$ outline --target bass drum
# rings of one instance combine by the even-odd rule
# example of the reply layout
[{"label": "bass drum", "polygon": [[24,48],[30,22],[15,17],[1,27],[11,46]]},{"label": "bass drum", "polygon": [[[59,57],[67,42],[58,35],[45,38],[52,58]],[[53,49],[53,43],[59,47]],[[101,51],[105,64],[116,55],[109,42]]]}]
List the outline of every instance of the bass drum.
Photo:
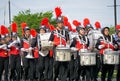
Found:
[{"label": "bass drum", "polygon": [[98,39],[101,37],[103,37],[102,33],[98,30],[93,30],[89,31],[88,35],[87,35],[90,42],[90,48],[92,48],[92,51],[96,52],[97,51],[98,51],[95,47],[96,44]]},{"label": "bass drum", "polygon": [[57,47],[56,50],[55,61],[65,62],[66,61],[70,61],[71,59],[71,53],[70,48],[64,47]]},{"label": "bass drum", "polygon": [[82,53],[80,51],[80,65],[83,66],[89,66],[96,65],[96,53],[90,53],[92,52],[88,53],[90,52]]}]

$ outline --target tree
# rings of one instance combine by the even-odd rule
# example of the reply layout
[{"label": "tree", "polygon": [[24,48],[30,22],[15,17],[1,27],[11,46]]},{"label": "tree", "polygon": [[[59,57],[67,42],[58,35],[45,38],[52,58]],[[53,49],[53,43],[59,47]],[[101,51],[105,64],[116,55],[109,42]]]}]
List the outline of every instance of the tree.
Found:
[{"label": "tree", "polygon": [[36,13],[31,13],[31,11],[29,10],[25,10],[27,11],[23,11],[19,12],[19,14],[13,17],[13,22],[16,22],[18,25],[18,33],[20,36],[22,31],[21,30],[21,26],[20,26],[22,22],[26,22],[30,28],[39,29],[40,23],[43,18],[46,17],[49,19],[50,23],[51,24],[55,25],[55,19],[52,18],[53,16],[52,12],[53,13],[52,11],[48,11],[43,13],[44,12]]},{"label": "tree", "polygon": [[115,33],[115,27],[110,27],[110,35],[111,35]]}]

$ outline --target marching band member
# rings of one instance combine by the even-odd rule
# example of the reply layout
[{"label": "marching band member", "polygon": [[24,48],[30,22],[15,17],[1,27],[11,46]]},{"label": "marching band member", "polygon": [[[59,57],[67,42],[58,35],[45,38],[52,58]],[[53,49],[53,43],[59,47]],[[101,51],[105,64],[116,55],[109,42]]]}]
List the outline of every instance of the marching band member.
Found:
[{"label": "marching band member", "polygon": [[1,33],[0,37],[1,35],[0,40],[0,81],[2,81],[2,77],[3,71],[5,71],[4,76],[4,81],[8,81],[8,76],[9,70],[8,72],[9,59],[7,47],[5,36],[6,32],[7,34],[8,32],[7,33],[8,29],[6,29],[6,27],[2,25],[1,27],[0,25],[1,32],[0,33]]},{"label": "marching band member", "polygon": [[[96,21],[95,24],[96,29],[92,29],[94,28],[92,26],[91,28],[87,25],[86,29],[87,28],[89,32],[88,32],[87,36],[90,42],[90,46],[89,46],[91,50],[91,52],[95,52],[96,54],[96,65],[93,65],[92,70],[94,73],[92,77],[93,81],[97,81],[98,76],[97,78],[99,72],[101,68],[100,58],[100,54],[98,52],[100,51],[95,48],[96,43],[100,36],[101,38],[102,34],[101,31],[98,30],[101,28],[100,22]],[[96,38],[96,36],[97,36],[97,37]]]},{"label": "marching band member", "polygon": [[35,29],[31,29],[30,31],[31,35],[31,41],[32,41],[31,45],[33,49],[32,50],[35,63],[34,61],[34,68],[33,66],[34,70],[34,75],[33,73],[34,77],[34,80],[37,80],[38,79],[37,74],[37,66],[39,55],[37,41],[36,43],[37,39],[37,33]]},{"label": "marching band member", "polygon": [[[95,73],[93,74],[93,81],[99,81],[97,79],[98,78],[98,74],[101,68],[100,54],[99,54],[99,50],[96,50],[95,45],[96,45],[96,43],[99,38],[100,37],[96,38],[96,40],[93,40],[93,39],[95,39],[94,37],[92,40],[89,38],[92,42],[95,41],[94,45],[92,46],[93,49],[95,49],[95,52],[96,52],[96,65],[95,66],[93,66],[93,72]],[[95,22],[95,27],[97,28],[95,30],[98,31],[98,34],[100,32],[100,29],[101,29],[101,25],[100,25],[100,22],[97,21]],[[102,35],[102,33],[101,34]],[[94,48],[93,47],[94,47]]]},{"label": "marching band member", "polygon": [[[90,43],[89,44],[89,48],[91,52],[93,48],[91,46],[92,42],[91,44],[91,41],[94,41],[88,37],[88,34],[93,30],[94,30],[93,26],[90,24],[90,20],[88,18],[84,18],[83,23],[83,24],[85,28],[85,34],[88,38]],[[82,77],[84,78],[82,78],[84,81],[85,77],[85,70],[83,69]],[[93,79],[94,74],[91,74],[91,78]],[[91,66],[91,70],[93,73],[93,66]]]},{"label": "marching band member", "polygon": [[[85,35],[85,28],[83,27],[77,27],[77,30],[79,34],[79,37],[78,38],[74,38],[72,45],[71,44],[72,49],[76,50],[77,52],[78,50],[78,54],[79,56],[79,51],[83,52],[82,51],[83,49],[87,49],[88,51],[89,44],[89,40]],[[86,70],[85,71],[86,79],[86,81],[90,81],[91,79],[91,66],[81,66],[80,63],[80,59],[79,58],[81,57],[78,56],[78,60],[79,64],[78,62],[79,66],[78,64],[79,68],[78,73],[79,74],[78,79],[81,74],[82,76],[82,71]],[[73,48],[74,47],[76,48]],[[84,69],[84,70],[83,70],[83,69]]]},{"label": "marching band member", "polygon": [[[60,9],[61,8],[56,7],[58,8],[55,8],[55,11],[58,11],[60,13],[56,13],[57,18],[56,23],[57,21],[57,26],[55,31],[52,32],[49,40],[49,43],[54,45],[53,49],[54,53],[55,56],[55,51],[56,47],[60,45],[61,44],[65,46],[67,45],[65,44],[69,42],[69,39],[68,32],[63,29],[64,27],[63,20],[63,16],[61,16],[61,12],[62,13]],[[54,61],[54,81],[56,81],[57,78],[61,79],[61,81],[66,81],[67,79],[68,70],[67,72],[68,69],[68,62],[64,62]],[[61,42],[60,40],[61,38]]]},{"label": "marching band member", "polygon": [[[70,81],[75,81],[73,80],[78,81],[79,79],[79,73],[78,72],[80,64],[79,65],[78,51],[77,49],[76,51],[74,46],[73,48],[74,44],[73,46],[73,42],[75,38],[76,37],[78,36],[75,36],[72,41],[70,38],[71,42],[71,45],[70,45],[72,53],[71,55],[71,59],[69,67],[70,67]],[[76,29],[74,29],[73,28],[71,32],[77,33],[77,31],[75,31],[79,29],[81,24],[80,23],[79,21],[75,20],[73,20],[73,25],[77,26],[76,27]]]},{"label": "marching band member", "polygon": [[[46,26],[45,23],[43,22],[40,23],[44,23],[44,24],[45,25],[41,24],[39,32],[37,39],[37,42],[39,50],[39,56],[37,65],[38,79],[39,81],[48,80],[48,71],[47,73],[49,65],[49,60],[48,62],[49,58],[49,50],[42,50],[41,43],[40,33],[41,34],[43,34],[47,32]],[[44,19],[48,20],[48,18],[44,18],[43,20],[46,20]]]},{"label": "marching band member", "polygon": [[21,41],[22,46],[21,44],[21,50],[23,53],[23,59],[22,57],[23,62],[24,74],[24,79],[25,81],[30,79],[30,81],[33,81],[34,77],[34,73],[35,69],[34,70],[35,66],[35,61],[33,53],[33,46],[34,48],[32,38],[30,31],[30,28],[28,27],[26,23],[22,23],[21,25],[24,32],[23,37]]},{"label": "marching band member", "polygon": [[[118,50],[119,52],[120,50],[120,25],[117,25],[116,28],[116,35],[115,33],[116,37],[115,39],[117,43],[119,45]],[[120,81],[120,61],[117,68],[117,74],[116,81]],[[120,55],[119,57],[120,60]],[[118,53],[120,54],[120,52]]]},{"label": "marching band member", "polygon": [[[48,79],[46,80],[51,81],[53,81],[53,68],[54,60],[53,53],[53,49],[49,50],[49,59],[47,63],[48,63],[48,68],[46,72],[47,72]],[[55,27],[52,25],[49,26],[51,32],[55,30]]]},{"label": "marching band member", "polygon": [[9,50],[10,49],[9,53],[10,57],[10,80],[12,81],[13,80],[14,81],[16,78],[16,81],[20,81],[20,74],[21,70],[20,72],[21,68],[21,63],[20,50],[20,40],[17,35],[17,24],[16,23],[12,23],[11,28],[12,32],[11,33],[11,40],[8,45]]},{"label": "marching band member", "polygon": [[[68,20],[68,19],[65,15],[63,18],[64,28],[63,29],[69,33],[69,35],[70,37],[72,32],[73,34],[72,30],[72,27],[69,21]],[[74,65],[74,60],[72,58],[71,61],[70,60],[68,67],[69,65],[68,70],[68,76],[67,77],[71,80],[75,78],[73,78],[74,76],[73,77],[74,69],[73,71],[74,67],[73,69]],[[71,59],[72,57],[74,55],[71,55]],[[70,41],[71,41],[71,40],[70,39]],[[68,46],[69,46],[69,45],[68,44]]]},{"label": "marching band member", "polygon": [[[110,31],[109,27],[104,27],[101,32],[102,32],[103,36],[104,37],[100,37],[97,42],[96,44],[96,48],[99,49],[99,54],[101,54],[102,58],[103,61],[104,52],[105,50],[109,48],[109,49],[113,50],[117,49],[118,45],[117,44],[112,36],[110,36],[109,31]],[[104,64],[102,60],[102,71],[101,80],[104,81],[105,81],[107,72],[108,74],[108,76],[107,81],[112,81],[112,77],[114,70],[114,65],[112,65]]]}]

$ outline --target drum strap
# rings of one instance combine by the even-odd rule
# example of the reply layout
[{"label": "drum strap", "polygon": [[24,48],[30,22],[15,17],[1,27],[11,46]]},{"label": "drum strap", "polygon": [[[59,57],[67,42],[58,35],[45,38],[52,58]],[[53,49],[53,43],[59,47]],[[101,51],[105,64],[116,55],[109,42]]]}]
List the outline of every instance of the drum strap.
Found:
[{"label": "drum strap", "polygon": [[63,29],[63,36],[61,30],[59,34],[57,30],[53,33],[57,34],[57,37],[61,36],[61,37],[65,39],[65,31]]},{"label": "drum strap", "polygon": [[86,42],[84,44],[87,44],[88,39],[87,38],[85,35],[85,41],[84,41],[83,38],[80,40],[79,36],[78,39],[81,44],[83,44],[83,41]]},{"label": "drum strap", "polygon": [[38,48],[40,51],[41,46],[40,37],[39,33],[37,39]]},{"label": "drum strap", "polygon": [[110,44],[113,44],[113,38],[111,34],[110,38],[110,42],[108,39],[106,41],[104,36],[103,39],[103,40],[108,42],[108,40]]}]

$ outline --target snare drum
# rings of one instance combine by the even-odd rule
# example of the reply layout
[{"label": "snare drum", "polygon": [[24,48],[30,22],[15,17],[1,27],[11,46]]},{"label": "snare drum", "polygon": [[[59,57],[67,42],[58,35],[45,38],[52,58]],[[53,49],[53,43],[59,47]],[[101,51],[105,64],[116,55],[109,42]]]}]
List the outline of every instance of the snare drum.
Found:
[{"label": "snare drum", "polygon": [[83,66],[89,66],[96,65],[96,53],[91,53],[88,52],[84,53],[80,53],[80,65]]},{"label": "snare drum", "polygon": [[71,59],[71,53],[70,48],[64,47],[57,47],[56,50],[55,60],[58,61],[62,62],[66,61],[70,61]]},{"label": "snare drum", "polygon": [[103,62],[104,64],[108,64],[112,65],[119,64],[119,55],[117,51],[109,51],[104,53]]},{"label": "snare drum", "polygon": [[40,36],[41,46],[42,50],[48,50],[52,49],[53,45],[49,43],[49,40],[51,33],[43,33],[45,34],[40,34]]}]

